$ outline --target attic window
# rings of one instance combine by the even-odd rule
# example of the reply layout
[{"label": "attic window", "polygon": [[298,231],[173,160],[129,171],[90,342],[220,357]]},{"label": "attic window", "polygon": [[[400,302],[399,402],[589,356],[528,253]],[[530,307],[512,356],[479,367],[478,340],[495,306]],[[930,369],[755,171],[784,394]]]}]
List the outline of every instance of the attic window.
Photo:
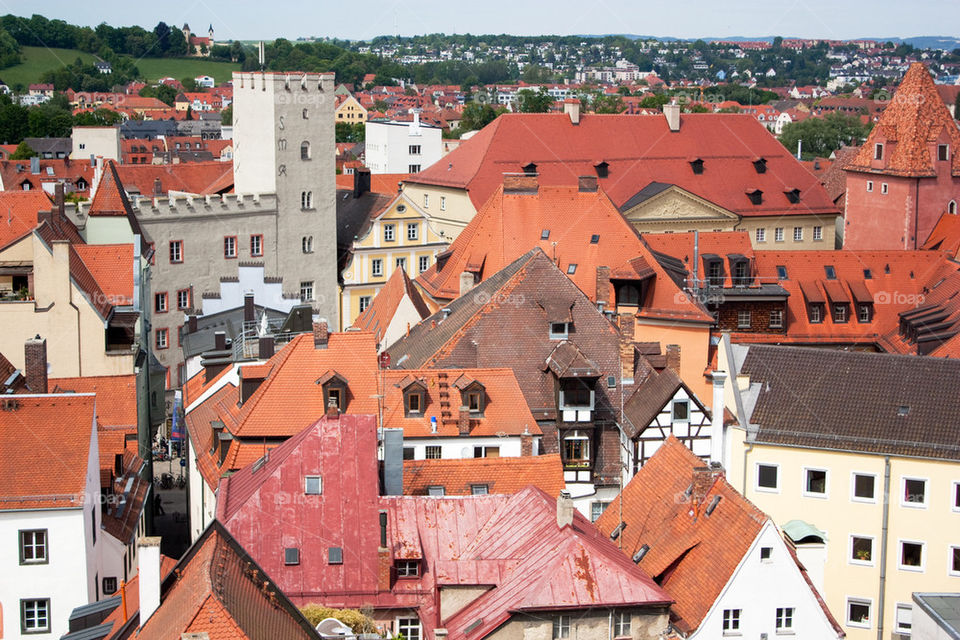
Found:
[{"label": "attic window", "polygon": [[541,232],[541,240],[545,240],[549,239],[550,234],[550,230],[548,229],[543,229]]},{"label": "attic window", "polygon": [[284,548],[284,565],[299,565],[300,560],[299,553],[299,548]]},{"label": "attic window", "polygon": [[875,143],[874,158],[876,160],[883,160],[883,143]]},{"label": "attic window", "polygon": [[825,275],[828,280],[836,280],[836,274],[834,266],[830,265],[825,265],[824,270],[825,268]]},{"label": "attic window", "polygon": [[691,160],[690,163],[691,168],[694,174],[702,174],[704,171],[704,161],[698,158],[697,159]]},{"label": "attic window", "polygon": [[767,162],[765,158],[759,158],[753,161],[753,165],[755,169],[757,174],[762,174],[766,172],[766,164]]},{"label": "attic window", "polygon": [[255,473],[261,469],[265,465],[268,460],[268,455],[264,455],[264,456],[255,461],[252,467],[252,473]]},{"label": "attic window", "polygon": [[463,403],[469,410],[471,414],[482,415],[484,407],[484,393],[482,389],[474,387],[463,392]]},{"label": "attic window", "polygon": [[864,280],[865,279],[872,279],[872,273],[871,269],[867,268],[866,267],[863,271]]},{"label": "attic window", "polygon": [[568,266],[567,273],[568,275],[572,275],[576,273],[577,265],[576,263],[572,263]]},{"label": "attic window", "polygon": [[445,487],[438,485],[428,486],[428,496],[436,496],[440,497],[445,495]]},{"label": "attic window", "polygon": [[627,525],[626,526],[626,522],[621,521],[617,526],[610,534],[610,540],[616,540],[620,535]]},{"label": "attic window", "polygon": [[640,294],[640,289],[636,285],[630,284],[623,284],[616,288],[616,302],[617,306],[639,306]]},{"label": "attic window", "polygon": [[338,565],[343,564],[343,553],[341,547],[328,547],[328,564],[333,565]]},{"label": "attic window", "polygon": [[475,484],[471,486],[471,495],[486,495],[489,493],[488,484]]},{"label": "attic window", "polygon": [[591,234],[590,244],[598,244],[600,238],[599,234],[593,234],[592,236]]},{"label": "attic window", "polygon": [[910,407],[905,405],[902,405],[898,407],[897,414],[898,416],[903,417],[909,415],[910,411]]},{"label": "attic window", "polygon": [[554,340],[566,340],[569,335],[569,330],[568,323],[564,322],[550,323],[549,339]]},{"label": "attic window", "polygon": [[938,144],[938,161],[947,161],[949,158],[949,144]]},{"label": "attic window", "polygon": [[419,560],[398,560],[396,564],[396,573],[398,578],[419,577]]},{"label": "attic window", "polygon": [[777,279],[782,280],[788,279],[788,275],[786,266],[782,265],[778,265],[776,268],[777,272]]},{"label": "attic window", "polygon": [[760,189],[756,189],[747,192],[746,195],[750,198],[751,204],[758,205],[762,204],[762,197],[763,193]]},{"label": "attic window", "polygon": [[305,476],[305,495],[321,495],[321,480],[320,476]]},{"label": "attic window", "polygon": [[604,178],[608,177],[609,165],[606,161],[601,161],[595,165],[595,169],[598,177],[600,178]]},{"label": "attic window", "polygon": [[529,176],[536,175],[537,171],[537,165],[531,161],[530,163],[523,165],[522,168],[524,174]]},{"label": "attic window", "polygon": [[423,409],[423,400],[422,393],[418,392],[411,392],[407,394],[406,401],[406,406],[407,414],[421,414]]},{"label": "attic window", "polygon": [[787,198],[790,203],[798,203],[800,199],[800,190],[795,188],[784,192]]}]

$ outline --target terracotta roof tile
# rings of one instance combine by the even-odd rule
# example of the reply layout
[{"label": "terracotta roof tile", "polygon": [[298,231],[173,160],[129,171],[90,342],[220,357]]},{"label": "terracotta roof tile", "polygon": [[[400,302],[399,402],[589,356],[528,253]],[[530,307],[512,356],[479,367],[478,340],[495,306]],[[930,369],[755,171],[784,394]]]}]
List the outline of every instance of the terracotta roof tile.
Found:
[{"label": "terracotta roof tile", "polygon": [[943,213],[922,247],[924,249],[930,250],[945,251],[956,260],[960,260],[960,215],[955,214]]},{"label": "terracotta roof tile", "polygon": [[[71,248],[82,262],[85,269],[93,279],[96,286],[105,298],[103,301],[109,306],[128,306],[133,304],[133,276],[135,260],[134,245],[128,244],[104,245],[74,244]],[[86,288],[85,274],[81,270],[71,274],[82,287]],[[96,291],[88,289],[87,293],[95,295]],[[99,301],[93,300],[92,304],[97,305]]]},{"label": "terracotta roof tile", "polygon": [[423,299],[422,295],[403,269],[396,269],[374,298],[370,306],[361,313],[353,323],[353,327],[368,331],[374,334],[378,342],[382,339],[400,304],[405,297],[409,299],[422,319],[430,315],[430,311]]},{"label": "terracotta roof tile", "polygon": [[121,165],[117,167],[117,172],[127,193],[136,193],[145,197],[155,197],[155,180],[159,179],[160,195],[166,195],[171,191],[175,191],[201,195],[226,192],[232,190],[233,162],[194,162],[166,165]]},{"label": "terracotta roof tile", "polygon": [[0,248],[3,248],[27,235],[37,227],[38,221],[37,212],[50,210],[52,204],[50,199],[41,188],[24,191],[0,191]]},{"label": "terracotta roof tile", "polygon": [[489,493],[500,494],[516,493],[530,483],[555,498],[564,487],[563,469],[559,453],[539,456],[488,458],[440,459],[404,461],[404,495],[427,495],[431,486],[443,486],[446,495],[472,495],[472,485],[481,484],[486,485]]}]

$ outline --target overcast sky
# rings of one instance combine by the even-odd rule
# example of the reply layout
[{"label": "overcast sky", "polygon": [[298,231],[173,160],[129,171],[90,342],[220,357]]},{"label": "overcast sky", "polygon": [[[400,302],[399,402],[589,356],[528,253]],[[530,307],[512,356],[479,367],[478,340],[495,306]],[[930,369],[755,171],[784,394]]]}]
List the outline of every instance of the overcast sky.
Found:
[{"label": "overcast sky", "polygon": [[864,37],[906,37],[926,35],[954,35],[953,28],[960,24],[960,0],[551,0],[373,0],[296,2],[283,0],[187,0],[163,1],[67,0],[22,1],[0,0],[0,12],[28,16],[37,12],[76,24],[95,25],[103,21],[115,26],[136,24],[150,29],[160,20],[180,26],[186,21],[194,31],[204,31],[212,23],[217,39],[272,39],[277,37],[326,36],[364,40],[379,35],[436,33],[589,34],[624,33],[687,38],[737,36],[788,36],[845,39]]}]

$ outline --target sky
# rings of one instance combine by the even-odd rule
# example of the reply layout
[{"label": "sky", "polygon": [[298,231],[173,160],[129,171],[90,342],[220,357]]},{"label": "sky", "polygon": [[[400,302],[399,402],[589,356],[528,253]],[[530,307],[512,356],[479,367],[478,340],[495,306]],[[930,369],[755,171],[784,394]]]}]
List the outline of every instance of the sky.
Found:
[{"label": "sky", "polygon": [[0,12],[28,16],[37,12],[75,24],[94,26],[103,21],[115,26],[138,25],[152,29],[160,20],[180,26],[187,22],[195,32],[204,33],[212,23],[216,40],[315,37],[367,39],[380,35],[414,35],[432,33],[508,33],[517,35],[622,33],[687,38],[739,36],[774,36],[837,39],[955,35],[950,28],[960,25],[960,0],[551,0],[373,0],[296,2],[285,0],[176,0],[169,2],[46,0],[0,0]]}]

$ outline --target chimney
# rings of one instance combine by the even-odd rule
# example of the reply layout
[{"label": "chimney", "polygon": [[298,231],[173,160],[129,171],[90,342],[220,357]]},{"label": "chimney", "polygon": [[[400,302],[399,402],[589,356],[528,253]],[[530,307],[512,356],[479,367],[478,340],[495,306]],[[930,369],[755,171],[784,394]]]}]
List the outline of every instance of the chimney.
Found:
[{"label": "chimney", "polygon": [[198,316],[194,315],[190,315],[188,318],[188,333],[196,333],[198,329]]},{"label": "chimney", "polygon": [[666,366],[679,376],[680,375],[681,353],[680,345],[674,344],[668,344],[666,347]]},{"label": "chimney", "polygon": [[524,431],[521,435],[521,456],[533,456],[533,436],[529,432],[529,431],[526,427]]},{"label": "chimney", "polygon": [[328,345],[329,334],[327,322],[324,320],[313,324],[313,329],[314,345],[315,349],[326,349]]},{"label": "chimney", "polygon": [[275,352],[275,341],[273,336],[263,336],[259,338],[258,351],[258,357],[265,360],[271,358]]},{"label": "chimney", "polygon": [[25,372],[26,382],[31,393],[44,394],[48,393],[47,358],[46,340],[37,335],[35,338],[27,340],[24,347],[25,359]]},{"label": "chimney", "polygon": [[564,101],[564,113],[569,116],[572,124],[574,125],[578,125],[580,121],[580,101],[575,98],[569,98]]},{"label": "chimney", "polygon": [[254,294],[250,293],[244,294],[244,322],[255,322],[255,317]]},{"label": "chimney", "polygon": [[722,465],[724,461],[724,415],[725,411],[724,396],[724,385],[728,374],[724,371],[714,371],[711,376],[713,384],[713,396],[711,434],[711,461]]},{"label": "chimney", "polygon": [[221,331],[217,331],[214,335],[215,341],[215,351],[222,351],[226,350],[226,336],[225,332]]},{"label": "chimney", "polygon": [[673,132],[679,131],[680,127],[680,106],[674,102],[669,103],[671,104],[664,104],[662,108],[664,114],[670,131]]},{"label": "chimney", "polygon": [[620,340],[621,380],[622,385],[632,385],[634,381],[635,347],[633,343],[634,333],[634,317],[630,314],[622,314],[618,316],[618,323],[621,335]]},{"label": "chimney", "polygon": [[369,169],[364,167],[359,167],[354,169],[353,180],[353,197],[358,198],[371,190],[371,173]]},{"label": "chimney", "polygon": [[154,195],[157,196],[162,195],[163,191],[162,190],[162,185],[161,181],[158,176],[154,181],[154,185],[153,189],[154,191]]},{"label": "chimney", "polygon": [[606,266],[598,266],[596,277],[596,299],[599,308],[601,304],[609,307],[611,302],[610,297],[610,268]]},{"label": "chimney", "polygon": [[[56,182],[54,189],[54,207],[59,217],[65,216],[64,186],[62,182]],[[59,224],[59,218],[56,220]]]},{"label": "chimney", "polygon": [[459,294],[462,296],[468,292],[473,288],[475,281],[475,277],[472,272],[464,271],[460,274]]},{"label": "chimney", "polygon": [[325,416],[329,419],[334,419],[339,418],[340,412],[335,399],[334,398],[330,398],[327,406]]},{"label": "chimney", "polygon": [[578,176],[578,191],[582,193],[594,193],[598,191],[598,180],[597,176]]},{"label": "chimney", "polygon": [[458,425],[459,435],[466,436],[470,434],[470,413],[469,408],[465,406],[461,406],[459,409],[458,418]]},{"label": "chimney", "polygon": [[557,522],[558,528],[562,529],[566,526],[572,525],[574,514],[574,507],[572,498],[569,491],[561,491],[557,499]]},{"label": "chimney", "polygon": [[[391,585],[391,572],[392,568],[391,555],[389,549],[381,546],[378,550],[378,582],[377,586],[378,590],[386,592],[390,591]],[[386,513],[381,512],[381,518],[385,519]]]},{"label": "chimney", "polygon": [[383,455],[384,495],[403,495],[403,428],[383,428]]},{"label": "chimney", "polygon": [[538,193],[538,176],[535,174],[504,174],[504,193],[511,193],[534,194]]},{"label": "chimney", "polygon": [[160,551],[161,537],[140,537],[137,542],[138,550],[139,616],[139,622],[141,629],[160,605],[160,584],[161,580],[160,571]]}]

